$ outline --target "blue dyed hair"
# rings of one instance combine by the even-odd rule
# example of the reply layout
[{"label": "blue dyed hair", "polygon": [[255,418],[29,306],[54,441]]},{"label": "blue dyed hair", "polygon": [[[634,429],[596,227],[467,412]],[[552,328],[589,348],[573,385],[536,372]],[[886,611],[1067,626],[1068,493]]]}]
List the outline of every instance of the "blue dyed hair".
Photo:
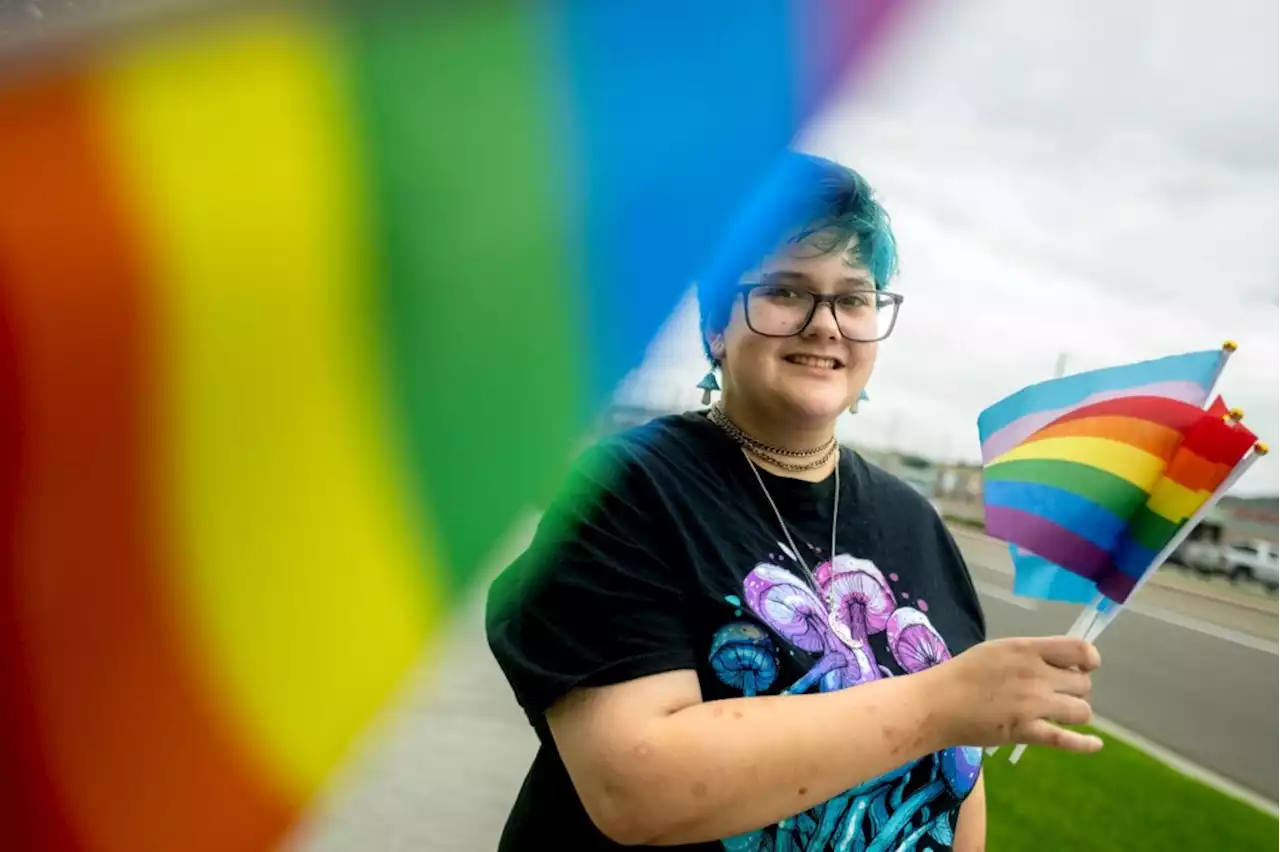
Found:
[{"label": "blue dyed hair", "polygon": [[696,285],[702,321],[703,345],[708,358],[715,362],[707,338],[709,332],[721,333],[728,324],[741,276],[786,244],[806,242],[822,253],[841,251],[855,238],[855,259],[869,270],[877,289],[884,289],[897,269],[897,249],[888,216],[865,179],[853,169],[816,156],[789,152],[741,211]]}]

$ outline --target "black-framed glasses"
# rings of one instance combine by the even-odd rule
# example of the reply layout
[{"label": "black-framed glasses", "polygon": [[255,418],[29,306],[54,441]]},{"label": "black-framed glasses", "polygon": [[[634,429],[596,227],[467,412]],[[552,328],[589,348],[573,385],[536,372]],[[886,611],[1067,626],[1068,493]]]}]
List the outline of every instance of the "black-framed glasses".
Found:
[{"label": "black-framed glasses", "polygon": [[799,335],[809,326],[819,306],[829,304],[841,336],[849,341],[867,343],[884,340],[892,333],[903,296],[897,293],[867,289],[827,294],[820,294],[800,287],[765,282],[741,286],[746,323],[753,332],[767,337],[789,337]]}]

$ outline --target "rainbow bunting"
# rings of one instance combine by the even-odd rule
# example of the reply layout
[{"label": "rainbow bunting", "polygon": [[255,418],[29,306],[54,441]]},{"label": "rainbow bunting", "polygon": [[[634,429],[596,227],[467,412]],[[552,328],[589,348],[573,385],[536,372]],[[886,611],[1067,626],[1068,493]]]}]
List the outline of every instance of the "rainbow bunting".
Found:
[{"label": "rainbow bunting", "polygon": [[7,748],[0,772],[0,816],[7,849],[128,852],[266,849],[283,836],[423,649],[515,514],[556,477],[596,412],[697,273],[707,249],[835,81],[872,48],[900,3],[784,0],[622,3],[379,3],[213,15],[10,63],[0,77],[0,704]]}]

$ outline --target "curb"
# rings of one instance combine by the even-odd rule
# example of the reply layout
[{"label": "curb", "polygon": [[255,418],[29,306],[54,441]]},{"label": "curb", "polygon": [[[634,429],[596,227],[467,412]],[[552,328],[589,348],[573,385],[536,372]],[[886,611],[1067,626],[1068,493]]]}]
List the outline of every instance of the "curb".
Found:
[{"label": "curb", "polygon": [[[1277,615],[1277,606],[1262,604],[1221,595],[1210,589],[1188,589],[1184,585],[1165,582],[1162,577],[1156,576],[1150,580],[1149,585],[1187,596],[1200,598],[1266,615]],[[975,529],[960,525],[954,525],[947,523],[948,528],[954,536],[971,539],[1002,546],[1004,543]]]}]

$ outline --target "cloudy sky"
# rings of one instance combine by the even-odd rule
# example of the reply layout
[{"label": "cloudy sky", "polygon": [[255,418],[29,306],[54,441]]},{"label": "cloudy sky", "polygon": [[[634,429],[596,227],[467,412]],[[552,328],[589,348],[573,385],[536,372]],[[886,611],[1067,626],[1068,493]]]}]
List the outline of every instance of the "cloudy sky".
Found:
[{"label": "cloudy sky", "polygon": [[[903,268],[895,287],[907,296],[897,329],[883,348],[862,414],[841,419],[842,438],[946,458],[978,460],[975,417],[986,404],[1050,374],[1062,351],[1072,372],[1220,345],[1228,337],[1241,344],[1218,388],[1263,438],[1280,444],[1278,312],[1277,4],[1271,0],[1129,0],[953,0],[924,5],[868,77],[858,80],[804,134],[799,146],[853,166],[868,176],[894,220]],[[694,407],[700,394],[693,386],[705,370],[698,345],[696,309],[690,298],[678,310],[620,396],[664,408]],[[1235,493],[1276,493],[1278,452],[1256,465]]]}]

